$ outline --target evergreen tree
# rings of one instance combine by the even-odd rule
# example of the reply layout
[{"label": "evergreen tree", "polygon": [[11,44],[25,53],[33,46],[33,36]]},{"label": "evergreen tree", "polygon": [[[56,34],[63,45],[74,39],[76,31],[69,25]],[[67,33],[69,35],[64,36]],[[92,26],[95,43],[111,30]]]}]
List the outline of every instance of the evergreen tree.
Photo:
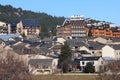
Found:
[{"label": "evergreen tree", "polygon": [[85,67],[84,66],[83,72],[88,73],[94,73],[95,71],[94,67],[92,62],[88,62]]},{"label": "evergreen tree", "polygon": [[88,36],[92,36],[91,28],[90,27],[88,34]]},{"label": "evergreen tree", "polygon": [[49,33],[48,28],[51,32],[51,33],[53,36],[56,35],[56,27],[57,25],[61,25],[65,19],[64,17],[60,17],[52,16],[42,12],[43,13],[39,12],[35,12],[28,10],[22,10],[22,8],[15,8],[10,5],[5,5],[7,6],[0,5],[0,21],[2,21],[8,23],[14,22],[26,19],[40,19],[42,29],[41,30],[42,33],[39,33],[43,36],[41,37],[48,37],[49,35]]},{"label": "evergreen tree", "polygon": [[63,73],[67,73],[70,69],[71,60],[72,56],[72,52],[71,49],[67,43],[66,41],[63,46],[61,48],[61,53],[59,57],[59,67],[62,69]]}]

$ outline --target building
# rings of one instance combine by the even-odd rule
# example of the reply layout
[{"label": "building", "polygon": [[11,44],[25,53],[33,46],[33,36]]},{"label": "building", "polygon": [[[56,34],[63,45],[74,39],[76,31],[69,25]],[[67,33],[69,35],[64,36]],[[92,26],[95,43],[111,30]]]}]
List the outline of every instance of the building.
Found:
[{"label": "building", "polygon": [[19,22],[13,22],[9,25],[11,26],[10,29],[10,34],[17,34],[15,33],[19,34],[23,34],[23,26],[21,21]]},{"label": "building", "polygon": [[10,29],[10,34],[17,34],[15,33],[20,34],[24,34],[25,36],[32,35],[39,35],[40,33],[40,28],[41,30],[40,26],[41,28],[41,24],[39,20],[35,19],[26,19],[24,20],[23,20],[19,22],[12,22],[10,26],[11,26]]},{"label": "building", "polygon": [[23,34],[24,32],[25,36],[30,35],[39,35],[40,33],[40,29],[41,25],[40,20],[34,19],[24,19],[26,20],[22,20],[23,30]]},{"label": "building", "polygon": [[58,59],[30,59],[28,63],[29,65],[29,72],[35,75],[46,74],[50,74],[54,73],[57,68],[58,63]]},{"label": "building", "polygon": [[73,38],[80,37],[85,37],[86,35],[85,24],[84,17],[82,16],[73,16],[70,18],[71,28],[71,33]]},{"label": "building", "polygon": [[105,45],[102,49],[102,57],[107,60],[120,60],[120,45]]},{"label": "building", "polygon": [[71,36],[71,25],[68,19],[66,19],[63,24],[62,26],[57,26],[57,31],[56,35],[59,37],[65,37],[70,38]]},{"label": "building", "polygon": [[10,32],[10,24],[3,22],[0,21],[0,34],[9,34]]},{"label": "building", "polygon": [[112,28],[106,27],[102,28],[98,27],[91,27],[93,28],[86,27],[86,35],[89,36],[88,34],[91,29],[91,33],[93,37],[103,37],[116,38],[120,38],[120,31],[118,27],[110,27]]},{"label": "building", "polygon": [[100,65],[101,67],[104,63],[103,62],[103,58],[101,57],[83,57],[79,59],[74,59],[73,64],[72,66],[74,71],[81,71],[82,72],[84,67],[85,67],[88,62],[91,62],[93,65],[96,73],[97,72],[98,72],[100,68]]},{"label": "building", "polygon": [[57,36],[67,37],[72,38],[85,37],[86,35],[85,22],[84,17],[82,16],[71,16],[71,18],[69,19],[65,19],[65,20],[62,26],[60,26],[58,27],[57,25]]}]

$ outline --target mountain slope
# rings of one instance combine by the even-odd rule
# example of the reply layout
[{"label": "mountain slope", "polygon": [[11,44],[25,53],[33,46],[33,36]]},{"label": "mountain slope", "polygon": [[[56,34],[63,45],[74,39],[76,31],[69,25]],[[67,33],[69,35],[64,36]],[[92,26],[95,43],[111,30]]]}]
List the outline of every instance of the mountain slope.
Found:
[{"label": "mountain slope", "polygon": [[39,13],[27,10],[23,10],[20,8],[15,8],[10,5],[4,5],[6,6],[0,5],[0,21],[3,21],[9,23],[19,21],[25,19],[40,19],[41,23],[42,29],[46,29],[47,30],[42,30],[43,33],[41,34],[46,34],[42,36],[49,36],[49,31],[52,31],[52,34],[55,35],[56,31],[55,33],[56,30],[55,29],[57,25],[61,25],[63,22],[65,18],[63,17],[58,17],[49,15],[45,13],[40,13],[39,11]]}]

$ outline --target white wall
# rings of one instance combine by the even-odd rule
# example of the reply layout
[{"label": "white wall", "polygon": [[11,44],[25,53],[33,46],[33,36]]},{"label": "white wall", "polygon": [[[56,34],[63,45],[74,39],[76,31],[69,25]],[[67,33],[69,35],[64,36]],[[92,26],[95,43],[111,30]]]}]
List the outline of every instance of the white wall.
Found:
[{"label": "white wall", "polygon": [[63,38],[57,38],[57,42],[64,44],[64,42],[67,41]]},{"label": "white wall", "polygon": [[107,43],[107,40],[101,37],[97,37],[99,38],[96,38],[93,40],[104,44]]},{"label": "white wall", "polygon": [[102,57],[105,58],[105,57],[115,59],[115,50],[111,47],[107,45],[103,47],[102,50]]},{"label": "white wall", "polygon": [[88,52],[89,52],[89,49],[84,46],[82,46],[82,48],[81,46],[79,50],[84,50]]},{"label": "white wall", "polygon": [[115,56],[116,60],[120,60],[120,50],[116,50],[115,52]]},{"label": "white wall", "polygon": [[95,66],[95,71],[98,72],[99,71],[99,67],[104,64],[103,61],[103,59],[102,58],[98,58],[100,59],[93,61],[95,60],[91,61],[93,60],[88,61],[84,61],[84,64],[84,65],[82,63],[83,61],[80,61],[80,66],[86,66],[87,63],[90,62],[94,62],[94,65],[92,66]]},{"label": "white wall", "polygon": [[5,22],[1,22],[0,20],[0,26],[6,26],[6,23]]}]

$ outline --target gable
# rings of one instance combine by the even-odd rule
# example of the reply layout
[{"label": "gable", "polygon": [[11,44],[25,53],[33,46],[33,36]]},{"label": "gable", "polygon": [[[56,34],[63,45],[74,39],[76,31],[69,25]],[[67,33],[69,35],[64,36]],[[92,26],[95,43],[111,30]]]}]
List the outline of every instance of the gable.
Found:
[{"label": "gable", "polygon": [[104,50],[113,50],[114,52],[114,49],[108,45],[106,45],[101,49]]},{"label": "gable", "polygon": [[82,46],[82,48],[81,46],[79,50],[84,50],[88,52],[89,52],[89,50],[86,46]]},{"label": "gable", "polygon": [[96,38],[93,40],[101,43],[106,43],[107,41],[107,40],[101,37],[97,37],[99,38]]}]

